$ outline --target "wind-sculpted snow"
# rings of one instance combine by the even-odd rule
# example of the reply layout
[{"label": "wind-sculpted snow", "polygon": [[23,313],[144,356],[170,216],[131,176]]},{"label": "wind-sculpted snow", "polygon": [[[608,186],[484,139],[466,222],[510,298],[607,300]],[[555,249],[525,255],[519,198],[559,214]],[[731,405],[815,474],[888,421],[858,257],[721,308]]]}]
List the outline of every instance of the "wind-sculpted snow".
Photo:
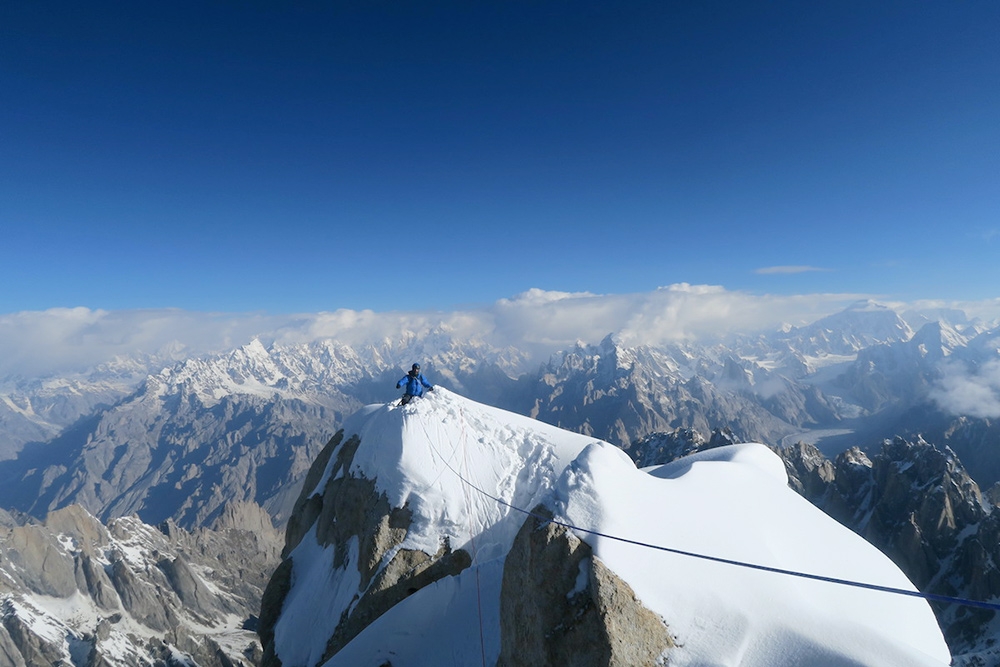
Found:
[{"label": "wind-sculpted snow", "polygon": [[[468,401],[440,387],[403,408],[392,404],[366,407],[345,423],[344,432],[360,436],[361,443],[348,474],[374,480],[378,491],[385,493],[392,507],[406,507],[412,514],[412,525],[398,549],[416,549],[433,556],[446,542],[452,549],[470,552],[476,569],[485,564],[494,577],[499,577],[499,566],[525,516],[472,489],[470,483],[516,507],[532,507],[544,498],[565,466],[593,439],[543,424],[534,420]],[[317,549],[313,533],[292,554],[297,580],[287,597],[276,632],[277,642],[285,640],[278,657],[290,664],[307,664],[324,654],[327,639],[343,613],[349,609],[357,592],[356,545],[333,581],[318,573],[331,571],[335,548]],[[325,632],[311,634],[312,644],[294,638],[301,634],[301,622],[325,627]],[[463,619],[449,617],[448,622],[466,625],[473,619],[467,615],[469,600],[455,602]],[[311,493],[323,490],[335,466],[333,460]],[[463,597],[475,583],[464,572],[460,578]],[[330,582],[328,589],[317,585],[316,575]],[[425,656],[417,664],[435,664]],[[486,585],[499,588],[498,578]],[[455,611],[449,607],[441,613],[451,614]],[[493,608],[494,625],[499,609]],[[304,561],[318,565],[299,565]]]},{"label": "wind-sculpted snow", "polygon": [[[915,590],[898,568],[886,557],[831,518],[821,514],[789,488],[783,462],[762,444],[741,444],[707,450],[652,469],[636,470],[624,453],[609,447],[589,447],[564,475],[558,508],[568,521],[599,532],[681,550],[801,572]],[[922,601],[704,561],[592,535],[584,537],[597,555],[630,584],[641,599],[666,620],[682,646],[671,654],[671,665],[731,664],[748,665],[809,664],[947,665],[949,655],[929,606]],[[649,520],[649,507],[663,508],[654,522]]]},{"label": "wind-sculpted snow", "polygon": [[[423,665],[496,663],[504,637],[500,632],[502,576],[513,541],[528,517],[518,509],[549,508],[557,520],[580,527],[576,535],[591,547],[594,559],[610,569],[667,628],[677,647],[668,649],[670,665],[933,665],[947,665],[950,657],[929,607],[922,600],[790,578],[704,561],[603,537],[588,531],[759,564],[913,590],[911,584],[887,558],[789,489],[782,462],[762,444],[719,447],[655,469],[639,470],[624,453],[613,445],[472,402],[442,388],[402,408],[393,404],[368,406],[346,422],[344,435],[314,487],[301,496],[332,507],[331,489],[352,480],[368,480],[387,507],[404,508],[410,518],[400,541],[383,556],[377,567],[385,570],[406,549],[441,556],[443,547],[470,554],[469,566],[418,586],[340,645],[333,641],[372,592],[359,578],[359,559],[371,546],[353,537],[341,547],[318,539],[325,525],[354,519],[321,512],[289,555],[291,567],[274,586],[288,586],[273,627],[273,653],[284,665]],[[350,506],[351,516],[373,512]],[[588,588],[585,579],[569,595]]]},{"label": "wind-sculpted snow", "polygon": [[573,433],[522,416],[468,401],[440,388],[415,405],[401,408],[391,404],[360,413],[344,424],[345,433],[358,433],[363,443],[378,443],[378,447],[361,447],[355,455],[351,472],[375,480],[377,488],[387,494],[391,506],[408,506],[413,513],[414,528],[404,546],[431,553],[437,550],[441,537],[449,539],[453,547],[465,548],[474,536],[478,538],[477,550],[490,553],[509,544],[524,518],[473,489],[472,485],[516,507],[533,507],[551,489],[562,470],[592,438]]}]

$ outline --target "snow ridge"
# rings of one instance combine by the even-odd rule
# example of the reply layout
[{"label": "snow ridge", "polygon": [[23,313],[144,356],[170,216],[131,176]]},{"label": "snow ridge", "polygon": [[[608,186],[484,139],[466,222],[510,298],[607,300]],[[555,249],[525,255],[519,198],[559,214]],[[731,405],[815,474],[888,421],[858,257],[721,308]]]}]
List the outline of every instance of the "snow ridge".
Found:
[{"label": "snow ridge", "polygon": [[[318,501],[335,476],[371,480],[391,507],[406,508],[413,518],[396,552],[413,548],[433,557],[446,545],[472,554],[468,568],[420,588],[372,621],[332,657],[324,654],[330,637],[360,605],[357,559],[367,545],[353,543],[345,557],[316,539],[325,526],[315,522],[291,554],[290,589],[275,626],[274,652],[285,664],[364,665],[377,665],[392,655],[393,664],[432,665],[450,661],[441,650],[474,657],[487,650],[487,662],[496,662],[501,640],[499,619],[505,561],[525,516],[489,498],[486,493],[522,509],[545,505],[559,520],[599,532],[700,553],[914,590],[903,575],[885,556],[789,490],[782,460],[761,444],[732,445],[689,456],[665,466],[640,471],[620,449],[599,440],[562,430],[439,390],[402,408],[393,404],[368,406],[346,422],[345,433],[361,438],[348,470],[335,473],[340,457],[334,452],[319,483],[304,495]],[[951,660],[928,604],[920,600],[736,569],[581,533],[595,557],[629,585],[643,605],[663,619],[678,646],[669,651],[670,665],[787,665],[822,662],[827,665],[945,665]],[[486,636],[481,646],[475,624],[482,621]],[[473,619],[477,593],[486,596]],[[327,618],[322,629],[305,619]],[[388,554],[378,568],[391,565]]]}]

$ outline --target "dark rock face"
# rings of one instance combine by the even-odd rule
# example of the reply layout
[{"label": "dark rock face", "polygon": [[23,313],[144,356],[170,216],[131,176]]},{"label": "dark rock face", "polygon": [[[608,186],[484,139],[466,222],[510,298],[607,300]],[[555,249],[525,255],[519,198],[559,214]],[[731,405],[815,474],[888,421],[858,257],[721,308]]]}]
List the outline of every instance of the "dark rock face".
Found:
[{"label": "dark rock face", "polygon": [[700,433],[692,429],[676,429],[669,433],[657,432],[641,438],[625,450],[636,464],[637,468],[665,463],[699,450],[707,443]]},{"label": "dark rock face", "polygon": [[683,428],[667,433],[656,432],[644,437],[625,450],[638,467],[661,465],[698,451],[736,444],[742,441],[728,428],[713,430],[707,442],[700,433],[692,429]]},{"label": "dark rock face", "polygon": [[274,641],[274,629],[280,616],[285,598],[290,590],[293,570],[293,560],[287,556],[275,570],[263,594],[257,631],[263,648],[263,655],[262,664],[274,667],[281,667],[281,662],[275,654]]},{"label": "dark rock face", "polygon": [[823,496],[830,484],[834,482],[836,475],[833,464],[823,456],[815,446],[802,443],[798,443],[780,451],[787,468],[794,469],[795,475],[789,474],[789,485],[801,495],[811,500]]},{"label": "dark rock face", "polygon": [[320,481],[334,451],[338,451],[337,471],[343,471],[347,462],[351,460],[360,441],[351,442],[338,450],[344,435],[342,430],[336,433],[323,448],[311,466],[305,477],[302,491],[297,499],[286,527],[285,545],[282,551],[282,558],[286,558],[316,521],[323,506],[321,496],[317,495],[310,495],[310,491],[315,488]]},{"label": "dark rock face", "polygon": [[921,437],[942,447],[947,446],[958,455],[969,474],[985,489],[1000,481],[1000,457],[996,456],[1000,443],[1000,420],[986,417],[955,416],[930,403],[922,403],[902,412],[891,425],[895,432],[911,440]]},{"label": "dark rock face", "polygon": [[10,613],[8,604],[3,611],[3,626],[10,640],[10,644],[15,647],[25,665],[54,665],[61,663],[63,656],[60,650],[34,633],[27,623],[16,614]]},{"label": "dark rock face", "polygon": [[99,608],[105,611],[115,611],[119,609],[119,599],[111,581],[104,568],[93,560],[89,555],[84,554],[75,559],[83,576],[83,586],[80,590],[86,590]]},{"label": "dark rock face", "polygon": [[501,594],[501,652],[497,667],[526,667],[536,665],[564,665],[574,667],[633,667],[664,664],[664,657],[674,644],[662,620],[637,601],[630,587],[593,556],[590,547],[563,528],[540,518],[551,515],[544,507],[538,507],[519,532],[505,561]]},{"label": "dark rock face", "polygon": [[11,529],[4,540],[8,560],[12,566],[14,576],[34,592],[55,597],[69,597],[77,588],[73,559],[62,558],[63,552],[55,535],[40,525],[30,524]]},{"label": "dark rock face", "polygon": [[212,617],[216,611],[213,594],[202,580],[193,573],[190,567],[181,555],[171,559],[166,557],[162,558],[157,562],[157,566],[164,574],[171,588],[176,594],[186,609],[193,611],[207,618]]},{"label": "dark rock face", "polygon": [[[856,447],[846,451],[830,462],[814,446],[802,444],[780,450],[792,487],[823,510],[885,552],[921,591],[988,602],[1000,594],[1000,514],[984,503],[979,489],[950,448],[942,450],[922,440],[908,441],[898,437],[884,442],[881,451],[870,459]],[[995,614],[991,611],[951,604],[931,603],[958,664],[998,664],[1000,653],[992,653],[986,626]]]},{"label": "dark rock face", "polygon": [[328,641],[324,660],[329,659],[376,619],[409,595],[445,577],[457,575],[471,565],[471,558],[465,550],[452,551],[446,544],[433,557],[416,550],[399,550],[386,567],[377,573],[368,589],[364,591],[350,615],[343,618]]},{"label": "dark rock face", "polygon": [[4,625],[0,625],[0,664],[8,665],[11,667],[26,667],[24,656],[12,637]]},{"label": "dark rock face", "polygon": [[110,568],[110,579],[122,602],[124,608],[137,620],[144,625],[158,631],[163,631],[169,628],[171,619],[167,615],[167,607],[160,602],[156,589],[137,578],[130,568],[121,560],[116,560]]}]

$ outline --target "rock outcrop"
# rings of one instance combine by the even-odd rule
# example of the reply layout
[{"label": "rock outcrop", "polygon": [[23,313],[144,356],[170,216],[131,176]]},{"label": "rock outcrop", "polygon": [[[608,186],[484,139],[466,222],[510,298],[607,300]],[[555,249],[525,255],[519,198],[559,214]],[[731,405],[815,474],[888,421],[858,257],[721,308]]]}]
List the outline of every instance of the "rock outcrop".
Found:
[{"label": "rock outcrop", "polygon": [[590,547],[564,528],[545,520],[552,514],[540,505],[525,522],[505,560],[500,604],[501,652],[497,667],[527,667],[537,665],[564,665],[578,667],[640,667],[664,664],[665,656],[674,643],[662,619],[642,605],[636,598],[631,588],[592,554]]},{"label": "rock outcrop", "polygon": [[654,432],[640,439],[624,450],[638,467],[643,467],[664,464],[696,452],[739,443],[741,440],[728,428],[715,428],[707,441],[698,431],[687,428],[679,428],[669,432]]},{"label": "rock outcrop", "polygon": [[[433,556],[418,550],[399,548],[410,526],[410,511],[405,507],[391,507],[384,493],[377,492],[374,481],[349,474],[350,466],[361,440],[355,434],[344,441],[344,432],[338,432],[321,453],[307,475],[307,480],[286,530],[285,561],[272,578],[264,594],[259,631],[264,651],[264,667],[281,665],[273,645],[274,627],[289,588],[294,562],[289,556],[307,533],[314,529],[318,546],[334,548],[333,568],[342,568],[349,563],[349,544],[357,544],[358,554],[355,564],[359,582],[350,611],[341,618],[327,640],[324,660],[335,654],[372,622],[404,598],[444,577],[456,575],[469,566],[472,560],[464,550],[452,550],[446,542]],[[318,493],[314,490],[335,453],[334,463],[325,485]]]}]

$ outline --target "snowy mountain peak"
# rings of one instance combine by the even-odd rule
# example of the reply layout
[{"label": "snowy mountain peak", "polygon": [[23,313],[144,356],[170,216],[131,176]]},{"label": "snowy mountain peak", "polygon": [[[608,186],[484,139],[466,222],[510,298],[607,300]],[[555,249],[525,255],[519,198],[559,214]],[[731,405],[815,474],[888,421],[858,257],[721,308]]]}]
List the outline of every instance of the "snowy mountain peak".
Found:
[{"label": "snowy mountain peak", "polygon": [[844,310],[820,319],[807,326],[795,329],[785,334],[778,334],[778,339],[786,341],[795,349],[802,353],[815,356],[830,355],[855,355],[860,351],[873,345],[907,341],[913,336],[913,330],[893,309],[869,300],[863,300],[856,303]]},{"label": "snowy mountain peak", "polygon": [[[645,664],[666,659],[673,665],[725,664],[738,652],[741,664],[790,665],[819,660],[828,665],[945,665],[951,659],[929,607],[921,601],[729,567],[641,546],[638,542],[913,590],[911,584],[886,557],[789,490],[782,462],[765,446],[752,444],[722,446],[657,468],[638,470],[620,448],[438,390],[406,405],[370,405],[353,416],[312,466],[289,526],[285,561],[273,577],[260,618],[266,665],[449,664],[508,664],[511,655],[563,664],[586,651],[642,646]],[[613,643],[601,649],[601,622],[617,622]],[[582,632],[598,640],[563,644],[560,637]],[[616,658],[636,665],[635,656]],[[662,508],[653,521],[650,508]]]},{"label": "snowy mountain peak", "polygon": [[890,311],[891,309],[887,306],[870,299],[861,299],[849,305],[843,312],[881,312]]},{"label": "snowy mountain peak", "polygon": [[928,355],[935,359],[950,355],[955,349],[966,345],[968,341],[966,337],[953,327],[943,322],[936,321],[926,324],[918,330],[910,340],[908,344],[916,345],[924,356]]}]

